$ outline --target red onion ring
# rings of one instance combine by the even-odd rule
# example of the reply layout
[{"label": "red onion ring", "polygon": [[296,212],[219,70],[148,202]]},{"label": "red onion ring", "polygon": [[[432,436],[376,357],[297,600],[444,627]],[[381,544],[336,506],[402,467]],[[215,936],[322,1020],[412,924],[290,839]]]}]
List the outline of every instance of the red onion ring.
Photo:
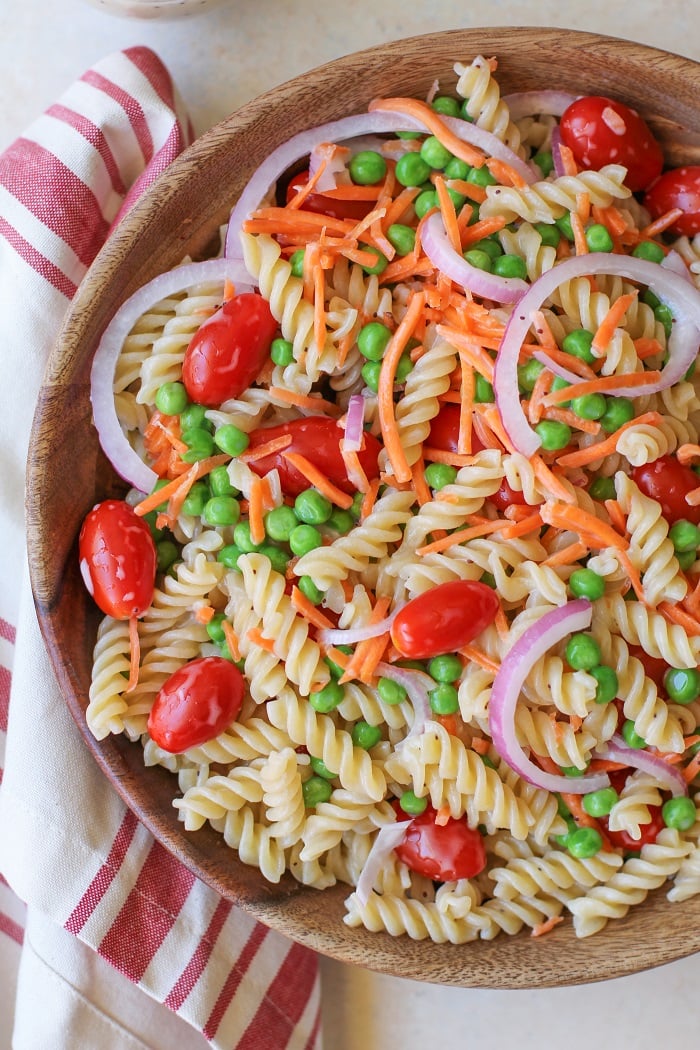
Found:
[{"label": "red onion ring", "polygon": [[91,399],[94,421],[103,451],[116,471],[134,487],[145,493],[151,492],[158,479],[157,474],[145,464],[129,443],[121,427],[116,411],[114,393],[114,376],[117,361],[125,340],[135,323],[148,309],[161,300],[197,284],[217,280],[234,282],[237,292],[252,291],[250,275],[241,264],[219,258],[181,266],[158,276],[138,290],[120,306],[104,331],[93,360],[91,371]]},{"label": "red onion ring", "polygon": [[545,350],[533,352],[532,357],[543,365],[555,375],[563,379],[572,384],[582,382],[581,376],[565,368],[548,356]]},{"label": "red onion ring", "polygon": [[[539,309],[557,287],[575,278],[599,273],[617,275],[647,286],[671,308],[674,318],[668,345],[668,360],[657,382],[643,387],[643,393],[656,393],[681,380],[696,357],[700,340],[700,292],[681,276],[655,263],[630,256],[602,253],[591,253],[564,260],[538,278],[519,301],[508,320],[495,363],[493,385],[498,411],[507,434],[516,449],[529,458],[540,446],[540,439],[530,425],[522,409],[518,387],[517,367],[520,351],[530,326],[533,312]],[[620,376],[620,384],[606,393],[632,397],[640,396],[640,388],[625,385],[625,376]]]},{"label": "red onion ring", "polygon": [[569,106],[579,97],[563,91],[549,89],[515,92],[502,97],[507,106],[512,120],[517,121],[527,116],[544,115],[561,116]]},{"label": "red onion ring", "polygon": [[605,758],[648,773],[656,779],[661,786],[671,791],[673,797],[679,797],[688,793],[688,787],[679,769],[670,765],[662,759],[642,749],[630,748],[621,736],[616,735],[611,738],[603,754]]},{"label": "red onion ring", "polygon": [[424,223],[422,235],[422,246],[431,263],[438,269],[462,287],[481,297],[500,303],[514,303],[521,299],[530,286],[524,280],[517,278],[503,278],[473,266],[454,249],[447,235],[440,211],[435,211]]},{"label": "red onion ring", "polygon": [[355,892],[358,902],[362,905],[366,904],[373,889],[378,876],[391,852],[404,840],[406,832],[412,822],[411,819],[382,826],[378,831],[357,882]]},{"label": "red onion ring", "polygon": [[349,398],[344,431],[343,450],[349,452],[359,452],[363,446],[363,430],[365,407],[365,398],[360,394],[355,394]]},{"label": "red onion ring", "polygon": [[489,729],[495,748],[504,761],[529,783],[552,792],[583,794],[608,786],[610,780],[605,772],[573,778],[549,773],[540,769],[525,753],[517,738],[515,726],[515,713],[521,690],[527,676],[537,660],[569,633],[582,630],[589,626],[592,618],[592,604],[585,599],[578,599],[547,613],[535,624],[524,632],[508,653],[495,677],[489,704]]},{"label": "red onion ring", "polygon": [[551,147],[553,167],[554,173],[557,178],[564,176],[566,172],[563,160],[561,154],[561,148],[562,144],[561,133],[558,126],[552,130],[551,139]]},{"label": "red onion ring", "polygon": [[691,274],[685,261],[678,251],[671,249],[660,264],[664,268],[677,274],[689,282],[693,284]]},{"label": "red onion ring", "polygon": [[317,632],[317,641],[323,646],[333,646],[343,644],[351,645],[361,641],[376,637],[389,631],[398,611],[398,608],[388,616],[373,624],[368,624],[345,629],[339,628],[323,628]]}]

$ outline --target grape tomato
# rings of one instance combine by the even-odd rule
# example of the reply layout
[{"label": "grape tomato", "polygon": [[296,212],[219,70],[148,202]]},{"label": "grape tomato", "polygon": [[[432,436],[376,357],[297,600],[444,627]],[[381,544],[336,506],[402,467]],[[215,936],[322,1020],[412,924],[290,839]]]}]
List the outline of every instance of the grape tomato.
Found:
[{"label": "grape tomato", "polygon": [[[332,197],[322,193],[310,192],[303,201],[303,209],[319,214],[323,214],[336,219],[350,219],[356,221],[363,219],[373,207],[374,201],[346,200]],[[286,194],[286,202],[290,203],[307,184],[310,176],[308,169],[291,178],[288,184]]]},{"label": "grape tomato", "polygon": [[644,203],[654,220],[674,209],[681,209],[683,213],[668,229],[670,233],[680,236],[692,236],[700,232],[700,166],[694,165],[670,170],[661,175],[648,190],[644,199]]},{"label": "grape tomato", "polygon": [[245,680],[239,669],[227,659],[214,656],[195,659],[179,668],[162,686],[157,695],[148,717],[148,732],[156,744],[168,753],[179,753],[212,740],[227,728],[236,718],[242,706]]},{"label": "grape tomato", "polygon": [[96,505],[85,517],[79,535],[79,565],[86,588],[102,612],[119,620],[140,617],[150,606],[153,594],[157,560],[156,548],[147,523],[126,503],[120,500],[106,500]]},{"label": "grape tomato", "polygon": [[570,149],[578,165],[584,169],[597,170],[608,164],[621,164],[627,169],[626,184],[633,192],[645,190],[662,171],[663,163],[662,151],[650,128],[637,112],[620,102],[603,96],[586,96],[575,100],[561,116],[560,129],[563,144]]},{"label": "grape tomato", "polygon": [[[431,421],[428,441],[428,445],[442,451],[457,452],[458,446],[460,423],[460,405],[447,402],[441,408],[437,414]],[[472,455],[485,448],[472,428],[472,437],[471,441]]]},{"label": "grape tomato", "polygon": [[478,581],[457,580],[441,584],[419,595],[400,608],[391,626],[391,639],[395,647],[404,658],[424,659],[456,651],[468,644],[494,621],[500,606],[498,597],[492,588]]},{"label": "grape tomato", "polygon": [[700,526],[700,505],[694,507],[686,501],[685,496],[690,492],[700,487],[700,477],[689,467],[683,464],[673,455],[665,455],[647,464],[633,468],[631,476],[638,488],[647,496],[657,501],[661,506],[663,515],[668,522],[672,524],[680,520],[686,520]]},{"label": "grape tomato", "polygon": [[[436,811],[430,804],[421,815],[414,817],[406,831],[404,839],[395,849],[398,858],[412,870],[428,878],[441,881],[448,881],[476,877],[486,866],[486,854],[483,837],[479,831],[469,826],[465,817],[458,819],[449,817],[445,823],[436,823]],[[398,810],[399,819],[405,819],[404,811]]]}]

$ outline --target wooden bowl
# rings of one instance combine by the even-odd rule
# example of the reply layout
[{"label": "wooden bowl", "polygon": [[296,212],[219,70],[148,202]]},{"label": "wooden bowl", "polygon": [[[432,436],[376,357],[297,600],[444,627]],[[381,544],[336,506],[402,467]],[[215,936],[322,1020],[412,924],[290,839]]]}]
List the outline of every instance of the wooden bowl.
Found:
[{"label": "wooden bowl", "polygon": [[599,980],[627,974],[686,956],[700,949],[700,896],[681,905],[668,904],[662,890],[590,939],[577,940],[568,921],[540,940],[524,934],[457,947],[346,928],[342,920],[347,886],[318,892],[286,878],[277,887],[265,883],[257,870],[242,864],[211,828],[186,835],[172,805],[173,779],[162,768],[144,768],[141,747],[119,737],[96,742],[84,725],[97,614],[80,580],[75,541],[83,516],[96,500],[123,490],[100,453],[91,420],[88,390],[89,367],[100,333],[117,306],[148,279],[178,263],[185,254],[202,255],[253,169],[271,149],[297,131],[363,109],[375,95],[423,95],[436,77],[452,83],[454,61],[469,61],[478,54],[499,57],[498,76],[503,92],[545,87],[615,96],[643,113],[664,145],[669,164],[700,160],[700,66],[684,58],[622,40],[558,29],[502,28],[446,32],[382,45],[325,65],[263,95],[208,132],[174,163],[131,212],[94,263],[78,291],[53,354],[39,398],[29,460],[28,530],[32,584],[41,627],[64,697],[94,757],[119,794],[158,839],[211,887],[281,933],[337,959],[403,977],[454,985],[505,988],[554,986]]}]

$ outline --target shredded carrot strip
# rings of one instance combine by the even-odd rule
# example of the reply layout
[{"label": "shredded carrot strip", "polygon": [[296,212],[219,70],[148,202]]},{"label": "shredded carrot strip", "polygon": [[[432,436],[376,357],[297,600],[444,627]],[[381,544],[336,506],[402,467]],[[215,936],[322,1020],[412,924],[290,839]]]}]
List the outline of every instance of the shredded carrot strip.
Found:
[{"label": "shredded carrot strip", "polygon": [[494,361],[488,353],[484,350],[480,339],[471,336],[448,325],[437,324],[437,333],[467,357],[471,366],[491,383],[493,379]]},{"label": "shredded carrot strip", "polygon": [[171,501],[175,501],[181,505],[194,482],[207,474],[217,466],[229,461],[230,457],[225,454],[219,454],[199,461],[192,465],[185,474],[172,480],[146,497],[135,506],[134,510],[137,515],[142,516],[154,510],[164,502],[169,501],[168,515],[172,517],[176,516],[170,506]]},{"label": "shredded carrot strip", "polygon": [[627,520],[618,501],[614,499],[604,500],[606,509],[610,518],[612,524],[615,529],[624,535],[628,535]]},{"label": "shredded carrot strip", "polygon": [[587,254],[589,250],[585,234],[584,226],[580,216],[577,212],[570,212],[571,227],[574,235],[574,246],[576,255],[579,256]]},{"label": "shredded carrot strip", "polygon": [[[344,673],[338,681],[342,684],[353,679],[358,679],[365,682],[370,682],[386,648],[389,638],[388,631],[381,635],[366,639],[358,643],[352,656],[346,666]],[[369,619],[369,625],[376,624],[385,617],[391,601],[388,597],[380,597],[376,601]]]},{"label": "shredded carrot strip", "polygon": [[506,225],[505,219],[497,216],[481,219],[469,226],[462,234],[462,244],[463,248],[499,231]]},{"label": "shredded carrot strip", "polygon": [[650,357],[663,353],[663,348],[657,339],[649,337],[640,337],[634,341],[634,345],[637,355],[640,360],[645,360]]},{"label": "shredded carrot strip", "polygon": [[458,725],[456,716],[452,713],[447,715],[437,715],[437,720],[448,733],[453,736],[458,735]]},{"label": "shredded carrot strip", "polygon": [[529,401],[528,410],[528,418],[530,423],[534,425],[540,422],[542,418],[545,406],[545,400],[551,389],[554,377],[553,373],[544,368],[538,375],[533,386]]},{"label": "shredded carrot strip", "polygon": [[287,448],[292,442],[292,436],[289,434],[274,438],[270,441],[245,450],[238,458],[245,463],[251,463],[275,454]]},{"label": "shredded carrot strip", "polygon": [[683,210],[679,208],[675,208],[670,210],[645,227],[640,232],[640,239],[649,239],[657,236],[673,225],[673,223],[683,215]]},{"label": "shredded carrot strip", "polygon": [[500,668],[500,664],[489,657],[479,649],[472,645],[464,645],[459,651],[462,656],[488,671],[496,674]]},{"label": "shredded carrot strip", "polygon": [[299,453],[285,451],[281,454],[298,471],[309,481],[310,485],[316,488],[334,504],[344,509],[348,509],[352,506],[353,498],[350,494],[346,493],[331,483],[319,469],[304,456]]},{"label": "shredded carrot strip", "polygon": [[498,635],[502,640],[507,638],[509,633],[509,624],[503,608],[499,605],[494,622]]},{"label": "shredded carrot strip", "polygon": [[520,521],[511,525],[507,526],[503,529],[503,535],[504,539],[510,539],[525,535],[541,527],[543,523],[539,513],[535,513],[524,518]]},{"label": "shredded carrot strip", "polygon": [[223,294],[222,299],[224,303],[227,302],[235,296],[235,286],[232,281],[227,277],[224,282]]},{"label": "shredded carrot strip", "polygon": [[[545,407],[561,402],[598,392],[602,393],[614,389],[620,385],[620,375],[611,375],[599,377],[593,380],[572,384],[567,387],[553,391],[545,398]],[[658,381],[660,374],[656,369],[625,375],[624,379],[625,385],[638,387],[642,393],[645,386],[654,384]]]},{"label": "shredded carrot strip", "polygon": [[616,206],[612,205],[604,208],[599,206],[593,205],[592,210],[594,221],[606,226],[612,235],[619,237],[625,233],[628,229],[627,223],[624,217]]},{"label": "shredded carrot strip", "polygon": [[663,601],[658,604],[657,609],[664,617],[668,621],[682,626],[687,634],[694,637],[700,636],[700,622],[694,617],[677,605],[674,605],[667,601]]},{"label": "shredded carrot strip", "polygon": [[490,748],[490,742],[484,738],[478,737],[473,737],[471,741],[471,749],[476,753],[482,755],[487,754]]},{"label": "shredded carrot strip", "polygon": [[525,187],[527,183],[521,174],[509,164],[495,157],[491,157],[486,162],[486,166],[490,172],[500,185],[510,186],[521,188]]},{"label": "shredded carrot strip", "polygon": [[372,100],[368,107],[369,111],[392,111],[417,118],[440,142],[447,149],[454,155],[474,167],[481,167],[485,161],[484,155],[472,146],[464,142],[450,130],[435,110],[423,101],[409,98],[397,97]]},{"label": "shredded carrot strip", "polygon": [[268,652],[274,653],[275,649],[275,640],[264,637],[260,629],[254,626],[247,631],[247,638],[256,646],[263,649]]},{"label": "shredded carrot strip", "polygon": [[575,503],[575,498],[563,484],[538,453],[535,453],[530,459],[535,475],[543,489],[555,499],[565,503]]},{"label": "shredded carrot strip", "polygon": [[314,605],[295,584],[292,589],[291,596],[291,605],[311,624],[320,629],[324,629],[333,628],[333,622]]},{"label": "shredded carrot strip", "polygon": [[681,772],[686,783],[691,783],[700,773],[700,752],[698,752],[684,768]]},{"label": "shredded carrot strip", "polygon": [[263,544],[266,535],[265,530],[263,510],[263,488],[262,479],[257,476],[253,476],[251,480],[248,511],[251,539],[254,544]]},{"label": "shredded carrot strip", "polygon": [[399,222],[410,205],[420,192],[420,187],[406,187],[396,196],[387,209],[382,224],[386,230],[391,225]]},{"label": "shredded carrot strip", "polygon": [[292,210],[301,208],[303,204],[314,189],[320,177],[326,169],[328,165],[328,157],[323,157],[318,165],[317,169],[304,186],[296,193],[292,199],[288,201],[287,207]]},{"label": "shredded carrot strip", "polygon": [[341,455],[345,464],[349,480],[356,487],[359,492],[365,493],[369,491],[370,483],[360,461],[358,453],[354,451],[348,451],[344,450],[342,440],[340,446]]},{"label": "shredded carrot strip", "polygon": [[329,647],[326,652],[327,657],[344,669],[345,669],[350,661],[350,655],[343,652],[335,647]]},{"label": "shredded carrot strip", "polygon": [[479,525],[473,525],[467,528],[457,530],[430,543],[417,548],[416,553],[421,556],[447,549],[452,546],[499,531],[504,528],[504,521],[500,520],[488,521]]},{"label": "shredded carrot strip", "polygon": [[569,409],[559,409],[551,407],[544,410],[544,417],[547,419],[557,420],[588,434],[596,435],[600,433],[601,428],[598,422],[582,418]]},{"label": "shredded carrot strip", "polygon": [[579,172],[572,152],[570,148],[562,144],[559,147],[560,156],[565,175],[568,176],[575,176]]},{"label": "shredded carrot strip", "polygon": [[457,450],[458,454],[472,454],[472,420],[475,390],[475,381],[474,372],[465,354],[460,350],[461,373],[462,377],[458,437]]},{"label": "shredded carrot strip", "polygon": [[[564,352],[553,346],[542,344],[542,349],[551,360],[552,362],[557,363],[578,375],[583,379],[596,379],[596,374],[593,370],[587,363]],[[522,351],[521,358],[526,360],[537,351],[541,348],[536,344],[524,344]]]},{"label": "shredded carrot strip", "polygon": [[647,412],[624,424],[606,439],[593,445],[559,457],[558,463],[563,467],[574,467],[583,466],[595,460],[614,452],[621,434],[631,426],[642,424],[659,425],[662,421],[658,412]]},{"label": "shredded carrot strip", "polygon": [[[469,181],[460,179],[448,179],[446,182],[447,187],[468,198],[476,203],[483,203],[487,196],[485,188]],[[461,229],[468,224],[468,219],[466,223],[459,222]],[[472,209],[470,209],[470,218]]]},{"label": "shredded carrot strip", "polygon": [[431,494],[430,489],[425,479],[425,463],[422,456],[413,464],[412,471],[412,485],[417,497],[419,505],[424,505],[431,501]]},{"label": "shredded carrot strip", "polygon": [[637,298],[639,292],[635,291],[622,295],[612,304],[595,332],[591,347],[593,353],[597,356],[601,356],[608,347],[616,329],[621,323],[628,309]]},{"label": "shredded carrot strip", "polygon": [[543,504],[540,511],[542,520],[546,523],[560,529],[575,532],[587,546],[598,549],[610,546],[620,551],[625,551],[629,545],[629,541],[614,530],[611,526],[575,505],[554,502]]},{"label": "shredded carrot strip", "polygon": [[447,825],[451,817],[451,813],[449,805],[443,805],[437,810],[434,823],[439,826],[443,826]]},{"label": "shredded carrot strip", "polygon": [[225,641],[231,656],[235,661],[240,661],[242,657],[238,638],[230,621],[224,618],[221,625],[224,635]]},{"label": "shredded carrot strip", "polygon": [[140,641],[138,631],[138,620],[136,616],[129,617],[129,631],[130,653],[129,675],[125,691],[127,693],[131,692],[136,686],[138,682],[140,661]]},{"label": "shredded carrot strip", "polygon": [[210,605],[200,605],[195,608],[195,619],[199,622],[205,624],[210,622],[215,614],[214,608]]},{"label": "shredded carrot strip", "polygon": [[410,481],[412,474],[410,466],[407,461],[395,417],[394,392],[394,382],[398,363],[407,343],[418,323],[425,304],[425,292],[413,293],[405,314],[388,343],[382,361],[378,385],[377,403],[379,419],[385,448],[396,477],[400,482]]},{"label": "shredded carrot strip", "polygon": [[584,543],[580,541],[576,541],[557,552],[551,555],[540,564],[544,565],[553,566],[570,564],[577,561],[588,553],[588,546]]},{"label": "shredded carrot strip", "polygon": [[531,936],[535,938],[545,935],[553,930],[556,926],[564,921],[563,916],[559,915],[555,915],[540,923],[532,927]]},{"label": "shredded carrot strip", "polygon": [[582,224],[586,223],[590,217],[591,211],[591,203],[590,194],[584,191],[576,194],[576,212]]},{"label": "shredded carrot strip", "polygon": [[460,231],[457,222],[457,217],[454,204],[448,192],[444,177],[438,174],[435,179],[435,184],[441,213],[446,232],[451,245],[456,252],[461,253],[462,249],[460,235]]}]

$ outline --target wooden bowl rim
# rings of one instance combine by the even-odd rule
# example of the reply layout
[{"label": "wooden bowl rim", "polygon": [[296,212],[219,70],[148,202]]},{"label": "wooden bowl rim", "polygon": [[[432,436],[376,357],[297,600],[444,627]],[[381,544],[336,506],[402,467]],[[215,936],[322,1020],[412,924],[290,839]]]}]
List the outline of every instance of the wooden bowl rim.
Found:
[{"label": "wooden bowl rim", "polygon": [[[66,655],[57,627],[62,590],[41,554],[47,528],[43,508],[47,489],[46,454],[40,444],[45,429],[56,424],[69,397],[84,392],[84,372],[99,335],[101,307],[107,285],[117,292],[111,302],[117,305],[153,274],[177,263],[192,238],[193,220],[184,212],[174,230],[173,242],[155,266],[139,255],[138,243],[157,223],[162,210],[174,204],[207,164],[217,163],[225,172],[230,139],[253,131],[271,107],[286,112],[308,95],[309,81],[339,82],[364,63],[396,62],[417,46],[455,62],[463,55],[511,55],[518,46],[536,39],[548,47],[580,51],[583,63],[591,51],[604,51],[609,61],[636,67],[641,60],[652,69],[661,67],[678,83],[700,92],[700,65],[690,59],[637,43],[590,32],[522,26],[444,31],[381,44],[337,59],[274,88],[240,108],[192,144],[137,203],[110,238],[84,278],[70,306],[47,367],[33,426],[28,463],[26,508],[31,581],[40,627],[63,696],[92,756],[128,807],[164,846],[214,890],[273,929],[334,959],[397,976],[438,983],[497,989],[562,986],[627,975],[693,954],[700,949],[700,898],[686,902],[677,912],[658,893],[592,938],[577,941],[568,922],[540,941],[530,939],[526,930],[516,936],[458,946],[420,942],[347,928],[342,922],[343,902],[350,888],[338,885],[322,894],[286,880],[277,888],[264,885],[253,892],[236,882],[235,869],[241,867],[215,833],[206,828],[189,837],[172,814],[154,811],[150,788],[165,771],[145,768],[136,776],[124,755],[141,746],[116,737],[97,742],[87,728],[84,715],[87,699],[78,672]],[[211,231],[223,218],[212,206],[201,223]],[[657,941],[649,947],[644,936],[655,928]],[[136,257],[139,264],[126,272],[124,262]],[[305,127],[319,122],[311,111]],[[555,72],[549,87],[563,78]],[[671,103],[664,117],[672,121]]]}]

